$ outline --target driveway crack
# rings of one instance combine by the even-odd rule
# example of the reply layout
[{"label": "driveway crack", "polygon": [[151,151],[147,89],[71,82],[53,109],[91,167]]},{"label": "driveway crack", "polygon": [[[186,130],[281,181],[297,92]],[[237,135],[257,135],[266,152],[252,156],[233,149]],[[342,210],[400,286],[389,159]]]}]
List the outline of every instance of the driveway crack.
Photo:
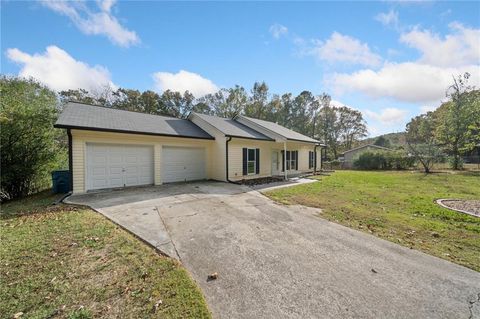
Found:
[{"label": "driveway crack", "polygon": [[[166,217],[166,219],[171,219],[183,217],[189,217],[197,215],[199,213],[191,213],[193,214],[178,215],[176,216]],[[157,211],[158,213],[158,210]]]},{"label": "driveway crack", "polygon": [[170,238],[170,241],[172,245],[179,260],[182,261],[179,253],[175,244],[170,235],[170,232],[167,225],[164,220],[157,206],[155,206],[155,210],[156,210],[159,217],[162,223]]},{"label": "driveway crack", "polygon": [[473,319],[474,318],[473,315],[474,317],[473,308],[475,303],[480,302],[480,293],[477,294],[477,299],[475,300],[471,300],[467,301],[469,302],[469,313],[470,311],[469,319]]}]

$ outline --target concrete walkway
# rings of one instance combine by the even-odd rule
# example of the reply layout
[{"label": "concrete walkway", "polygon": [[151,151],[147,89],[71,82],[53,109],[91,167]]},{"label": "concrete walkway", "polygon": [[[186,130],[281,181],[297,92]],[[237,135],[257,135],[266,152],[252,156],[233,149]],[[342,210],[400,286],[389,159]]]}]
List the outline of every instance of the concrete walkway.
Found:
[{"label": "concrete walkway", "polygon": [[[319,210],[298,206],[285,206],[276,204],[256,191],[238,185],[205,182],[125,190],[71,197],[70,202],[90,205],[154,245],[171,253],[175,252],[200,286],[215,318],[480,318],[480,274],[463,267],[327,221],[317,216]],[[208,282],[207,275],[217,271],[219,278]],[[165,229],[169,236],[163,236]]]}]

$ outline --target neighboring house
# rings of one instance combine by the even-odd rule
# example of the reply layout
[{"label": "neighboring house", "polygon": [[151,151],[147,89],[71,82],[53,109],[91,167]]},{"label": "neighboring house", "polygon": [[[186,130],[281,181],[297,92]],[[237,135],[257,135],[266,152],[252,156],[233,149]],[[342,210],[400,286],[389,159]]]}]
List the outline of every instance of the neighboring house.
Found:
[{"label": "neighboring house", "polygon": [[69,140],[69,162],[73,193],[82,193],[90,190],[152,184],[157,185],[174,182],[208,179],[223,181],[238,181],[246,179],[275,176],[286,177],[314,171],[320,168],[320,149],[321,145],[318,141],[271,122],[240,116],[230,119],[193,113],[186,119],[181,119],[70,102],[64,109],[54,127],[67,129]]},{"label": "neighboring house", "polygon": [[343,156],[339,157],[340,162],[342,162],[342,167],[345,168],[352,168],[353,166],[353,162],[357,159],[358,159],[361,154],[368,152],[389,151],[391,151],[391,149],[384,147],[372,144],[368,144],[363,146],[352,149],[344,152]]}]

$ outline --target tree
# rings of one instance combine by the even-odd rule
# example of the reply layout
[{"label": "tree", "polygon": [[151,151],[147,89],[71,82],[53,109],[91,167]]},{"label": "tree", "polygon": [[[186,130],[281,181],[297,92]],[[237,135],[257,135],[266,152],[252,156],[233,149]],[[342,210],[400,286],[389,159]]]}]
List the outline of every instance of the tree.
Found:
[{"label": "tree", "polygon": [[446,152],[452,156],[452,168],[456,170],[462,168],[461,154],[466,151],[471,150],[475,144],[479,139],[477,134],[480,121],[480,113],[478,113],[479,95],[477,91],[472,87],[468,85],[469,73],[463,75],[453,79],[453,83],[447,91],[447,96],[450,100],[442,105],[436,112],[438,127],[436,131],[436,136],[439,143]]},{"label": "tree", "polygon": [[1,139],[1,181],[0,186],[2,199],[12,199],[25,196],[48,187],[50,183],[50,171],[66,164],[66,150],[59,135],[65,133],[53,129],[53,125],[57,117],[57,97],[55,93],[35,80],[5,77],[0,77],[0,93],[1,97],[0,106]]},{"label": "tree", "polygon": [[268,111],[267,107],[268,99],[268,92],[269,88],[265,82],[255,82],[253,87],[251,91],[251,95],[248,99],[248,103],[245,107],[244,114],[247,116],[256,118],[261,119],[266,119]]},{"label": "tree", "polygon": [[186,91],[182,94],[179,92],[175,92],[168,90],[164,92],[160,98],[162,111],[163,109],[166,115],[168,115],[179,118],[186,118],[193,109],[195,100],[194,96],[188,91]]},{"label": "tree", "polygon": [[418,116],[412,119],[406,126],[406,140],[408,149],[419,163],[420,162],[424,169],[424,173],[430,173],[431,168],[440,153],[439,149],[436,143],[435,134],[435,129],[436,123],[432,112]]},{"label": "tree", "polygon": [[318,114],[318,136],[327,146],[327,152],[330,158],[337,159],[341,150],[351,149],[353,144],[361,138],[365,137],[367,133],[366,125],[361,112],[352,109],[345,106],[340,107],[332,106],[330,104],[330,97],[324,97],[321,101],[322,106]]},{"label": "tree", "polygon": [[352,109],[345,106],[340,107],[336,110],[339,114],[339,126],[341,142],[344,150],[348,150],[352,148],[353,143],[358,140],[367,136],[367,130],[366,125],[361,112],[357,110]]},{"label": "tree", "polygon": [[64,104],[68,102],[69,101],[74,101],[87,104],[99,104],[99,103],[87,90],[83,89],[79,89],[75,90],[71,89],[70,90],[60,91],[59,94],[60,101]]},{"label": "tree", "polygon": [[382,135],[378,137],[377,138],[373,144],[379,146],[389,148],[391,147],[390,141]]}]

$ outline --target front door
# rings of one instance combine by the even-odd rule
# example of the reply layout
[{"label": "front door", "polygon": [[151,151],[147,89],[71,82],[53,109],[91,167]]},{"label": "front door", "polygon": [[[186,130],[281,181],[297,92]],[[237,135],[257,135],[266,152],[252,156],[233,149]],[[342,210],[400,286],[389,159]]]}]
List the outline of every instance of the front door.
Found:
[{"label": "front door", "polygon": [[280,175],[280,160],[279,151],[275,150],[272,150],[272,164],[271,162],[272,168],[272,176],[279,175]]}]

